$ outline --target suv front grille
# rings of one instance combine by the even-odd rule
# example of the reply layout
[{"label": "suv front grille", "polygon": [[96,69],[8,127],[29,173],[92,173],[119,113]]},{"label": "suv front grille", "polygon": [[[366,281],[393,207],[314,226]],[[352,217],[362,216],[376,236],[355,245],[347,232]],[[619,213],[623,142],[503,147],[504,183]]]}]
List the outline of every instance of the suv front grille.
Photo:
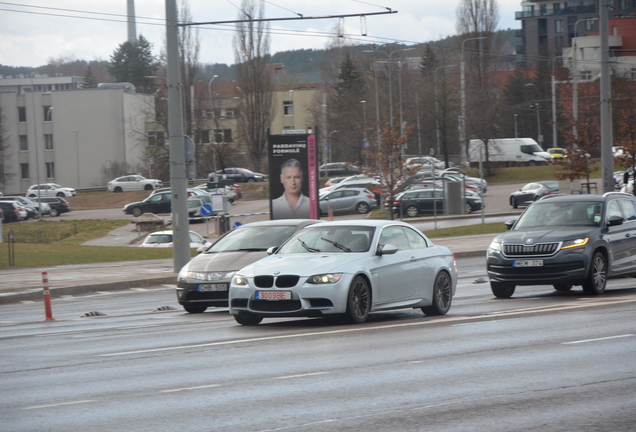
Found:
[{"label": "suv front grille", "polygon": [[531,245],[510,244],[503,244],[503,254],[506,256],[546,256],[553,255],[558,249],[560,243],[543,243],[539,244]]}]

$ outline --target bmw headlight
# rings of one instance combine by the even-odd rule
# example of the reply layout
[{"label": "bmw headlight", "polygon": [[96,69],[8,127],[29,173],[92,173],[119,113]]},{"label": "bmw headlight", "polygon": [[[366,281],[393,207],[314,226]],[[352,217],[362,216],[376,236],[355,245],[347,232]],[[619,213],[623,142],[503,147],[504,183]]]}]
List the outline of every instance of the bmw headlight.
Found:
[{"label": "bmw headlight", "polygon": [[582,239],[577,239],[568,241],[564,241],[561,247],[561,249],[569,249],[584,246],[588,243],[589,239],[590,238],[580,238]]},{"label": "bmw headlight", "polygon": [[245,277],[241,275],[236,274],[232,279],[231,285],[240,286],[248,286],[248,279]]},{"label": "bmw headlight", "polygon": [[335,283],[339,281],[342,277],[342,273],[329,273],[327,274],[323,274],[310,276],[307,280],[307,283],[314,284],[324,284]]},{"label": "bmw headlight", "polygon": [[489,246],[489,252],[501,252],[502,248],[501,249],[501,244],[499,241],[495,240],[493,240]]}]

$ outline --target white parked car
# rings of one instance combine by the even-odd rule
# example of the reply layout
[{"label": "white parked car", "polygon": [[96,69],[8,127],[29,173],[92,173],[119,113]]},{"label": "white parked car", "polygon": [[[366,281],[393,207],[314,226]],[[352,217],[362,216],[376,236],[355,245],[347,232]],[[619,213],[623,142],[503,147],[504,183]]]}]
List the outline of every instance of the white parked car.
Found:
[{"label": "white parked car", "polygon": [[39,197],[70,197],[76,195],[76,190],[72,188],[64,187],[54,183],[44,183],[46,184],[34,185],[30,186],[27,191],[26,196],[30,198],[38,198],[38,189],[39,191]]},{"label": "white parked car", "polygon": [[111,180],[108,184],[107,190],[110,192],[123,192],[145,190],[154,190],[162,187],[163,185],[162,181],[157,179],[148,179],[140,175],[127,175]]},{"label": "white parked car", "polygon": [[[169,248],[173,247],[173,234],[172,230],[168,230],[164,231],[160,231],[151,233],[147,235],[140,247],[150,247]],[[200,235],[192,231],[189,232],[190,240],[190,248],[198,248],[202,246],[208,247],[212,244],[209,242]]]}]

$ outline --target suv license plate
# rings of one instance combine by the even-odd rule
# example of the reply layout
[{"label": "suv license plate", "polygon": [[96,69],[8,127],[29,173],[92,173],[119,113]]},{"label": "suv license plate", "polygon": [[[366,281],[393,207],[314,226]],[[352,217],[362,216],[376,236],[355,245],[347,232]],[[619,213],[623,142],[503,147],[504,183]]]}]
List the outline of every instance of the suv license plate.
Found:
[{"label": "suv license plate", "polygon": [[292,296],[291,291],[255,291],[255,300],[291,300]]},{"label": "suv license plate", "polygon": [[223,283],[217,283],[215,284],[199,284],[198,287],[198,291],[202,292],[205,291],[228,291],[227,284]]},{"label": "suv license plate", "polygon": [[513,267],[539,267],[543,266],[543,260],[516,260],[512,262]]}]

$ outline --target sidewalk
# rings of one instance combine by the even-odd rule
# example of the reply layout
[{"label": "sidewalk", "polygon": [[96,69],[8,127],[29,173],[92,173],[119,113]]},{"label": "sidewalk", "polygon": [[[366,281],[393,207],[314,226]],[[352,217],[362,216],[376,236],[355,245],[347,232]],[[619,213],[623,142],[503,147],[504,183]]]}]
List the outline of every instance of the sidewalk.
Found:
[{"label": "sidewalk", "polygon": [[[164,284],[175,284],[177,275],[173,270],[173,263],[171,259],[158,260],[88,264],[9,270],[0,270],[0,304],[24,301],[38,301],[42,299],[42,272],[46,270],[48,278],[48,285],[52,298],[91,292],[118,290]],[[456,258],[476,256],[485,256],[486,251],[495,234],[461,237],[433,240],[435,244],[448,247],[454,254]],[[124,234],[115,232],[113,239]],[[121,236],[118,241],[122,241]]]}]

